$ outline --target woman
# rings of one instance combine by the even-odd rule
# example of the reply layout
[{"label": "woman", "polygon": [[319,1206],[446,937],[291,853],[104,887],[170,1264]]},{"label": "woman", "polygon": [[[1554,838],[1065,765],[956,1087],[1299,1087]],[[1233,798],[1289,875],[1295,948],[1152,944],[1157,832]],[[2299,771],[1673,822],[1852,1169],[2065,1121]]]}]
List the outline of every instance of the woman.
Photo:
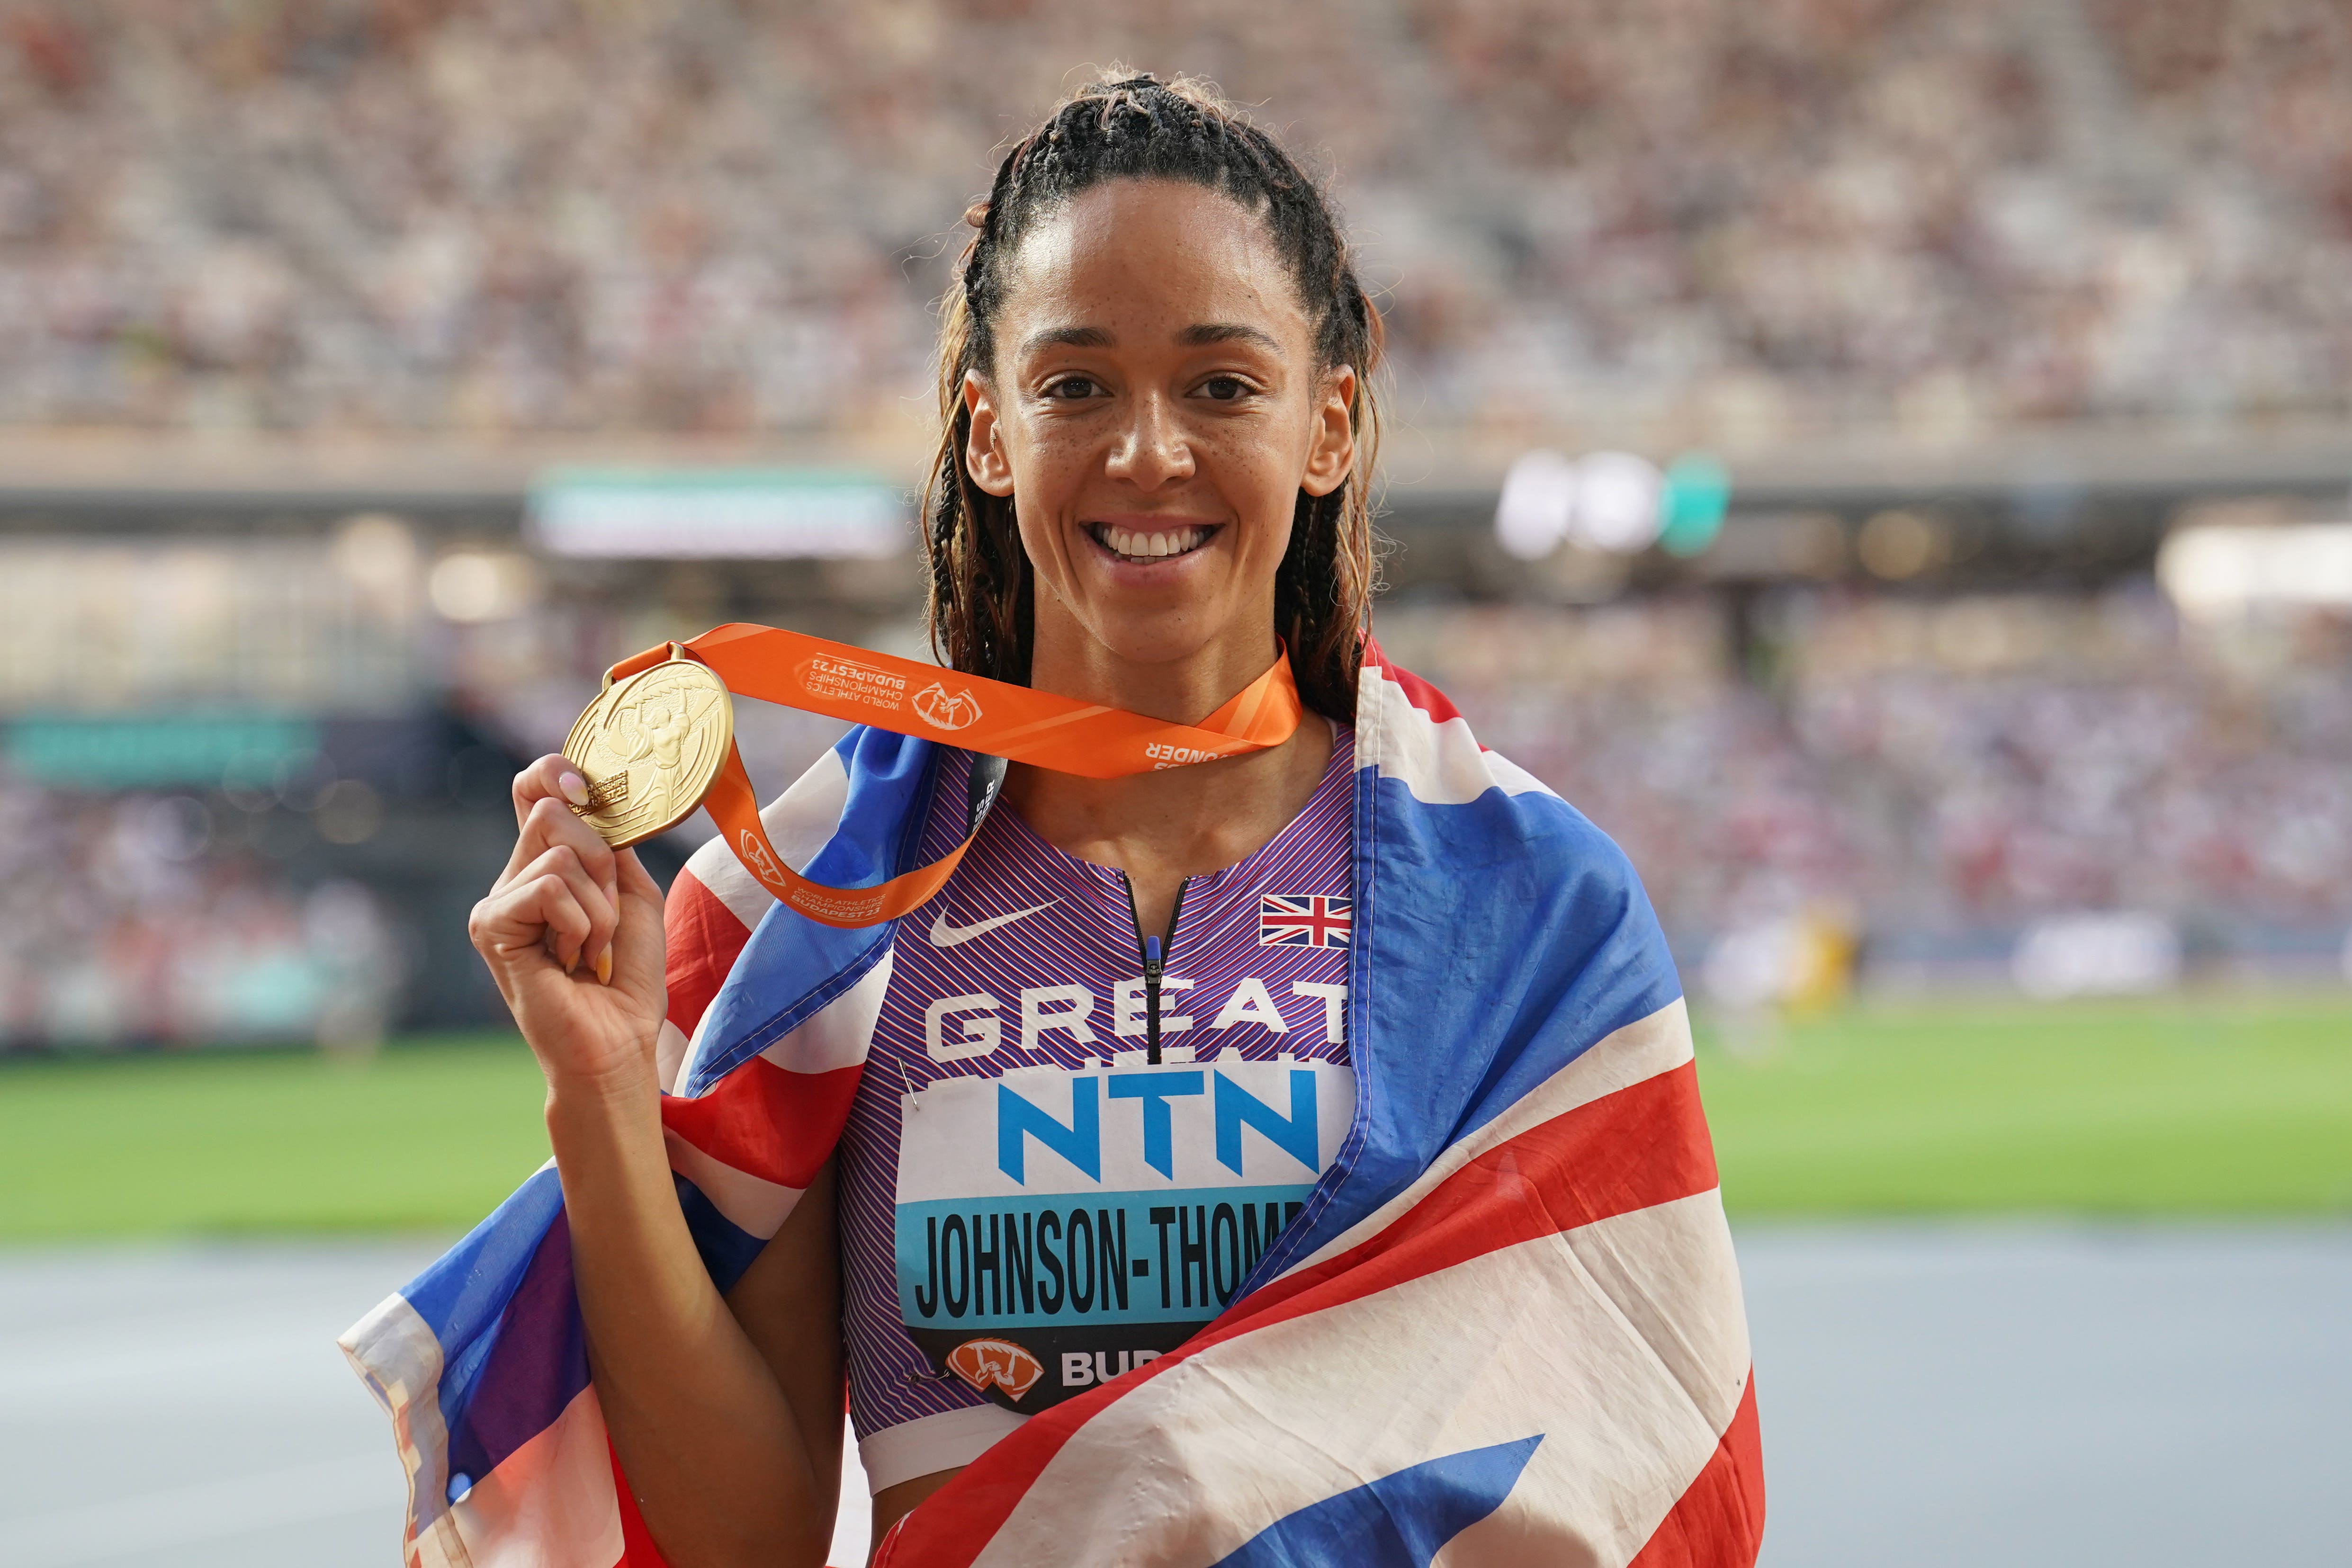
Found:
[{"label": "woman", "polygon": [[[881,1536],[985,1454],[989,1464],[898,1532],[902,1561],[966,1561],[988,1541],[1009,1561],[1218,1561],[1250,1538],[1273,1560],[1413,1561],[1481,1519],[1494,1543],[1462,1561],[1539,1561],[1696,1529],[1691,1561],[1753,1556],[1744,1343],[1717,1215],[1692,1222],[1691,1328],[1638,1334],[1665,1406],[1614,1468],[1543,1443],[1570,1396],[1554,1389],[1534,1425],[1465,1384],[1433,1402],[1402,1364],[1369,1391],[1368,1420],[1313,1416],[1285,1438],[1252,1434],[1281,1397],[1325,1398],[1427,1330],[1428,1307],[1380,1329],[1340,1327],[1370,1301],[1343,1266],[1405,1233],[1463,1264],[1537,1217],[1539,1293],[1590,1301],[1615,1325],[1658,1314],[1589,1282],[1560,1216],[1619,1214],[1579,1186],[1588,1157],[1517,1142],[1566,1124],[1530,1110],[1595,1061],[1635,1061],[1679,1134],[1633,1141],[1691,1150],[1643,1201],[1712,1196],[1675,989],[1645,903],[1604,840],[1514,768],[1482,755],[1435,695],[1379,664],[1365,638],[1371,557],[1366,492],[1380,327],[1321,193],[1272,140],[1195,87],[1139,77],[1086,89],[1003,159],[946,308],[940,469],[928,506],[933,636],[948,666],[1172,722],[1195,725],[1284,658],[1307,710],[1289,738],[1251,755],[1103,781],[1018,766],[946,890],[851,963],[780,914],[735,958],[712,1014],[740,1019],[761,987],[835,965],[822,1012],[782,1010],[767,1033],[705,1021],[688,1061],[663,1071],[664,1008],[684,1031],[719,977],[664,948],[661,895],[631,854],[612,854],[573,813],[586,789],[560,756],[517,779],[520,840],[472,929],[540,1062],[593,1395],[635,1509],[619,1507],[633,1563],[650,1540],[673,1565],[822,1563],[833,1520],[845,1371]],[[729,1179],[679,1149],[681,1120],[741,1057],[782,1031],[778,1117],[812,1126],[799,1197],[737,1280],[678,1197]],[[1317,1326],[1300,1390],[1214,1357],[1278,1276]],[[970,756],[926,750],[908,813],[929,862],[962,837]],[[1094,1462],[1070,1433],[1146,1385],[1209,1405],[1143,1423]],[[1390,866],[1407,867],[1386,925],[1398,985],[1380,1001],[1354,916]],[[1349,1503],[1365,1474],[1423,1477],[1493,1420],[1511,1440],[1467,1448],[1482,1479]],[[846,838],[860,780],[904,775],[905,742],[845,742],[851,808],[833,798],[815,824]],[[1299,1469],[1302,1509],[1212,1473],[1251,1451]],[[731,873],[713,845],[672,895],[673,941],[700,942],[693,898]],[[1423,1466],[1338,1452],[1402,1410],[1453,1413],[1395,1427]],[[389,1330],[362,1325],[354,1353],[386,1391]],[[1360,681],[1395,713],[1359,758]],[[1738,1527],[1674,1523],[1733,1450],[1729,1477],[1695,1506]],[[445,1482],[451,1503],[482,1488],[465,1471],[453,1423]],[[1090,1462],[1112,1479],[1054,1489],[1050,1467]],[[1539,1338],[1536,1356],[1571,1383],[1586,1364]],[[1450,1334],[1412,1353],[1432,1366],[1462,1348]],[[1470,1193],[1483,1159],[1517,1175]],[[855,1084],[829,1113],[814,1084]]]}]

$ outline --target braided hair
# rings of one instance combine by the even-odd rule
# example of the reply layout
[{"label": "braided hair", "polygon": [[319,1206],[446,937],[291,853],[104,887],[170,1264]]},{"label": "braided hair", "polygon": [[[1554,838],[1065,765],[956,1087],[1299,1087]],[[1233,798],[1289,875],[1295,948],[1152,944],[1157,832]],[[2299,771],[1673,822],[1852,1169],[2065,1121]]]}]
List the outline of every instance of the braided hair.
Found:
[{"label": "braided hair", "polygon": [[1292,533],[1275,581],[1275,630],[1284,638],[1303,701],[1327,716],[1353,721],[1357,674],[1377,575],[1369,490],[1378,432],[1371,382],[1382,345],[1381,320],[1360,284],[1323,192],[1271,137],[1197,82],[1136,75],[1084,87],[1003,157],[988,196],[964,214],[974,232],[943,301],[940,369],[940,444],[923,500],[930,638],[941,662],[957,670],[1024,685],[1029,678],[1034,629],[1034,573],[1019,538],[1013,500],[981,490],[964,468],[971,418],[961,391],[968,372],[992,371],[995,324],[1004,301],[1008,264],[1032,226],[1087,188],[1119,178],[1172,179],[1220,191],[1260,214],[1295,279],[1313,329],[1318,370],[1353,367],[1356,385],[1349,413],[1359,453],[1348,479],[1327,497],[1297,494]]}]

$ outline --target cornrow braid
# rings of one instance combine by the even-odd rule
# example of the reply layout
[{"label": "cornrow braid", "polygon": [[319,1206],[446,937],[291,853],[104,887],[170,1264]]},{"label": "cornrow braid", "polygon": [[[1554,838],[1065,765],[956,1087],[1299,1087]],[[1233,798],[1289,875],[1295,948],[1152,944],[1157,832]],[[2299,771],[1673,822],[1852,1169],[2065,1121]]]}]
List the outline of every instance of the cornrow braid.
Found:
[{"label": "cornrow braid", "polygon": [[1358,446],[1349,479],[1324,497],[1298,493],[1289,546],[1276,576],[1275,628],[1285,640],[1302,699],[1325,716],[1353,722],[1356,682],[1378,572],[1369,497],[1379,426],[1372,382],[1382,348],[1382,322],[1361,285],[1324,193],[1276,141],[1198,82],[1130,74],[1080,89],[1000,162],[988,195],[964,214],[974,232],[942,304],[939,392],[942,434],[924,500],[930,638],[940,660],[954,669],[1021,684],[1028,681],[1034,626],[1034,584],[1011,499],[991,496],[972,483],[963,463],[971,426],[961,391],[967,372],[991,372],[1010,261],[1031,226],[1089,187],[1124,177],[1188,182],[1225,193],[1259,214],[1294,277],[1314,329],[1318,370],[1351,367],[1357,371],[1349,417]]}]

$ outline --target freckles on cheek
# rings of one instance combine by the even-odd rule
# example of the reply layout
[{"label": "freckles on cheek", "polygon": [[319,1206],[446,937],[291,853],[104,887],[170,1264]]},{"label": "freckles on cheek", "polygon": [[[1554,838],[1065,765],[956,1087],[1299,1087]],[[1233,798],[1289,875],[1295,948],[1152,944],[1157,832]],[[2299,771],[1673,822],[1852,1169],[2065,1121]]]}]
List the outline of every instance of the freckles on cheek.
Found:
[{"label": "freckles on cheek", "polygon": [[1016,465],[1022,477],[1034,488],[1052,488],[1057,482],[1082,476],[1094,456],[1095,441],[1085,434],[1063,429],[1049,429],[1030,431],[1025,445],[1024,460]]},{"label": "freckles on cheek", "polygon": [[1212,477],[1238,502],[1244,497],[1260,498],[1286,512],[1304,464],[1303,455],[1286,450],[1282,444],[1261,435],[1254,439],[1223,438],[1203,441],[1196,449],[1202,476]]}]

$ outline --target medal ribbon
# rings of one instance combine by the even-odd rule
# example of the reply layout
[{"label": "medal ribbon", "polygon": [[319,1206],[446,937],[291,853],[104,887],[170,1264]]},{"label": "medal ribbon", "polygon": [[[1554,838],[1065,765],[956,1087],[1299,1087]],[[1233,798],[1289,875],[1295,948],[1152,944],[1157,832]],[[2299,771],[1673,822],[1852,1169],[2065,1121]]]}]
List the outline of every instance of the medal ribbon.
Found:
[{"label": "medal ribbon", "polygon": [[607,682],[616,683],[683,653],[715,673],[732,693],[906,735],[944,741],[976,753],[964,839],[941,859],[867,889],[837,889],[803,878],[776,852],[761,822],[757,798],[735,744],[701,803],[746,869],[783,903],[814,921],[838,927],[863,927],[896,918],[932,898],[953,872],[996,799],[1008,759],[1091,779],[1118,778],[1258,751],[1288,740],[1301,718],[1301,705],[1285,652],[1260,676],[1197,725],[1178,724],[771,627],[730,622],[683,644],[663,643],[611,667]]}]

